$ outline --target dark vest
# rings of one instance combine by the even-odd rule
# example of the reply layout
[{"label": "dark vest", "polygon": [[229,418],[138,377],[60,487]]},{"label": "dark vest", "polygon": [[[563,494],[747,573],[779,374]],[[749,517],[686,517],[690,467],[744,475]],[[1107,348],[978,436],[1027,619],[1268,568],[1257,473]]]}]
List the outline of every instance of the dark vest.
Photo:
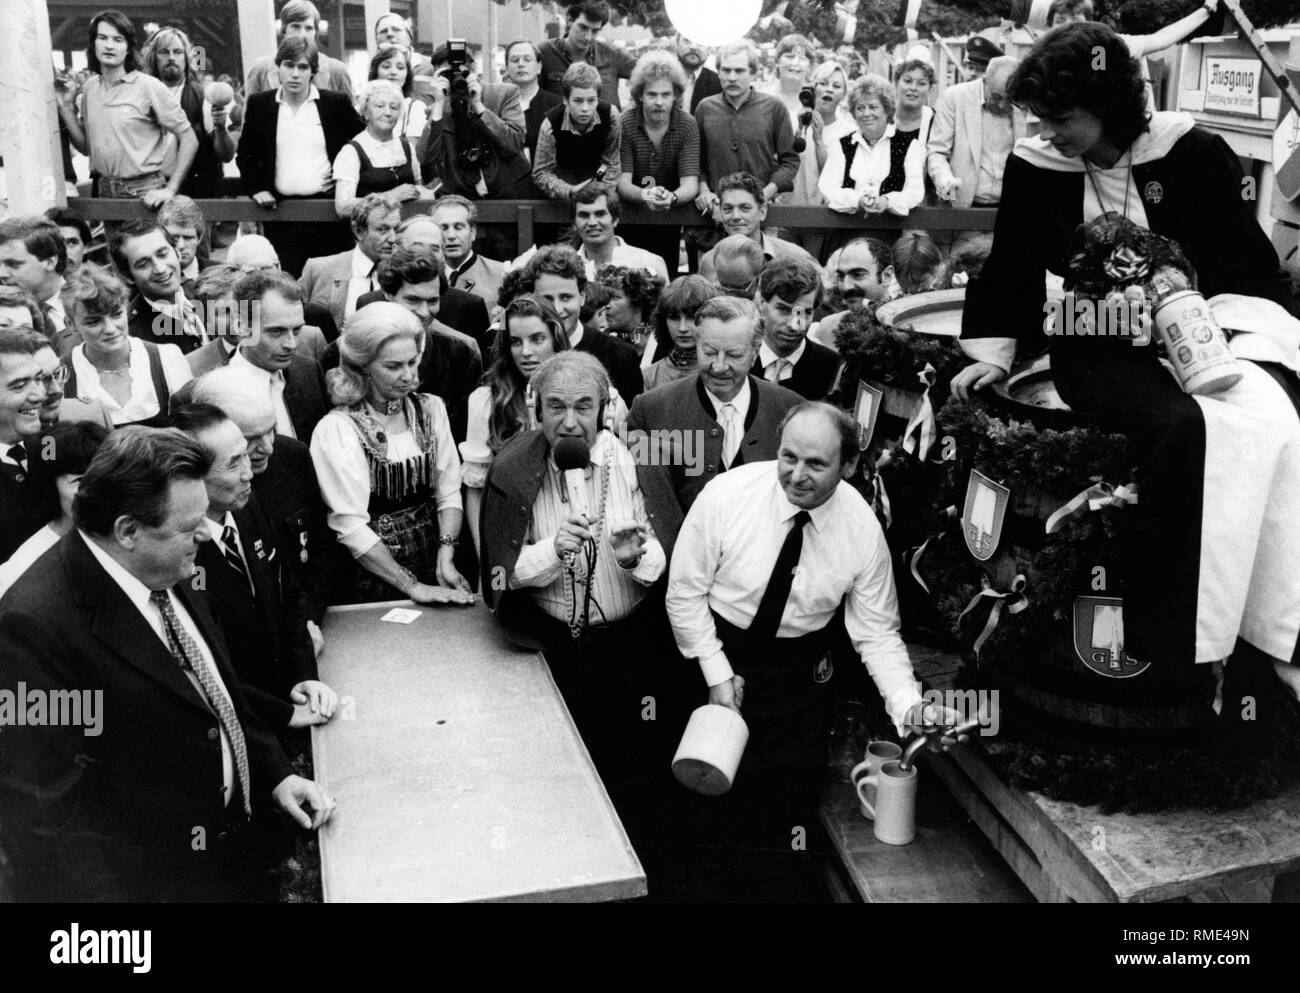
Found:
[{"label": "dark vest", "polygon": [[555,142],[556,164],[555,175],[566,183],[577,184],[593,178],[601,164],[603,153],[613,124],[612,107],[602,101],[598,105],[598,121],[584,136],[561,128],[566,108],[563,103],[545,116],[550,123]]},{"label": "dark vest", "polygon": [[[144,345],[147,353],[151,380],[159,405],[159,411],[155,416],[138,422],[114,425],[118,428],[137,425],[147,427],[161,427],[165,425],[170,415],[170,392],[165,377],[158,346],[152,342],[144,341]],[[63,360],[68,372],[64,388],[68,397],[78,398],[76,373],[70,358]]]},{"label": "dark vest", "polygon": [[180,98],[181,106],[190,122],[199,146],[189,172],[179,188],[179,193],[196,198],[211,198],[218,196],[218,187],[223,175],[223,165],[217,155],[211,138],[204,128],[203,115],[203,91],[199,83],[189,82],[182,88]]},{"label": "dark vest", "polygon": [[355,196],[363,197],[371,193],[382,193],[404,184],[411,184],[415,182],[412,161],[412,149],[408,140],[402,136],[400,140],[406,156],[405,164],[401,166],[379,167],[374,166],[361,146],[355,139],[347,142],[356,152],[360,165],[358,182]]}]

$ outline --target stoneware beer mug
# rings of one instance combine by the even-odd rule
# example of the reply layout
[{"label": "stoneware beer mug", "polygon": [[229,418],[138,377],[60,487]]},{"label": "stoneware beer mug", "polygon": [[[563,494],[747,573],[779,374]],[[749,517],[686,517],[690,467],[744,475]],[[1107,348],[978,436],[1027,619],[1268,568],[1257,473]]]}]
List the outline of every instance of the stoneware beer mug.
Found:
[{"label": "stoneware beer mug", "polygon": [[673,774],[686,788],[705,795],[721,795],[731,788],[749,736],[749,730],[743,718],[736,712],[720,705],[706,704],[692,713],[672,763]]},{"label": "stoneware beer mug", "polygon": [[[885,762],[900,759],[902,754],[901,746],[893,742],[885,740],[871,741],[867,746],[864,761],[856,765],[851,772],[851,781],[856,789],[861,779],[867,776],[876,774]],[[859,808],[863,816],[868,819],[873,819],[873,815],[869,813],[863,798],[865,794],[859,789]],[[866,790],[865,797],[871,804],[875,803],[876,794],[874,786]]]},{"label": "stoneware beer mug", "polygon": [[[878,772],[859,779],[857,786],[860,802],[874,820],[874,834],[877,839],[890,845],[907,845],[915,838],[915,810],[918,776],[916,765],[903,770],[900,761],[891,760],[884,763]],[[869,802],[866,798],[867,789],[875,790],[874,802]]]}]

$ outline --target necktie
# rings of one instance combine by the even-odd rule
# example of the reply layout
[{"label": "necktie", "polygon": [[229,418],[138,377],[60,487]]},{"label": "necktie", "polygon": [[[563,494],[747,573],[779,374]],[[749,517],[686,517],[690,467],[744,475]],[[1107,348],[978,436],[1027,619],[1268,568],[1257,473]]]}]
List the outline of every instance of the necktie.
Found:
[{"label": "necktie", "polygon": [[732,403],[725,403],[720,410],[720,418],[724,432],[723,445],[723,461],[725,466],[730,467],[740,447],[741,440],[738,422],[739,418],[738,411]]},{"label": "necktie", "polygon": [[791,528],[785,539],[779,552],[771,575],[747,634],[752,646],[762,646],[776,637],[792,585],[794,571],[799,562],[803,544],[804,527],[811,519],[808,511],[800,511],[794,516]]},{"label": "necktie", "polygon": [[10,447],[6,453],[9,459],[16,463],[21,470],[25,473],[27,472],[27,454],[24,444],[18,443]]},{"label": "necktie", "polygon": [[197,338],[205,345],[207,342],[206,330],[195,307],[186,300],[179,305],[183,333],[187,336]]},{"label": "necktie", "polygon": [[788,359],[780,358],[776,358],[765,370],[765,380],[772,383],[779,383],[783,378],[782,373],[788,369],[792,369],[792,366]]},{"label": "necktie", "polygon": [[244,560],[240,552],[235,529],[233,525],[227,524],[223,529],[221,540],[225,560],[248,586],[253,589],[251,578]]},{"label": "necktie", "polygon": [[243,731],[232,704],[220,687],[216,675],[205,660],[196,642],[181,625],[167,591],[155,591],[150,593],[150,600],[159,610],[163,619],[169,651],[184,670],[193,672],[203,690],[208,703],[216,714],[229,739],[235,762],[245,813],[251,816],[249,763]]}]

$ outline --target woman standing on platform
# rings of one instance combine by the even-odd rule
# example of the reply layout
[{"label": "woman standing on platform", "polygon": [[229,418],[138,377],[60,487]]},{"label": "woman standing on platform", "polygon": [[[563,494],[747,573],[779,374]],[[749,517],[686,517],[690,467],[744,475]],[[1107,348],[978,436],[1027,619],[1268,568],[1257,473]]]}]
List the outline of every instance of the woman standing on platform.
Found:
[{"label": "woman standing on platform", "polygon": [[848,75],[842,64],[833,59],[827,59],[816,68],[809,79],[815,95],[814,109],[822,120],[822,145],[827,149],[842,136],[854,131],[855,123],[845,106],[849,85]]},{"label": "woman standing on platform", "polygon": [[354,208],[370,193],[385,193],[399,202],[433,198],[433,191],[422,187],[420,167],[411,144],[406,138],[394,133],[403,112],[403,95],[397,85],[387,80],[375,79],[367,82],[361,97],[362,115],[367,127],[340,150],[333,164],[335,207],[340,218],[350,218]]},{"label": "woman standing on platform", "polygon": [[394,46],[382,46],[372,58],[368,72],[368,80],[387,80],[399,87],[403,96],[402,110],[394,132],[411,143],[418,142],[427,120],[427,108],[421,99],[412,96],[413,76],[410,50]]},{"label": "woman standing on platform", "polygon": [[123,283],[100,266],[84,263],[76,276],[64,285],[63,300],[69,324],[81,339],[64,361],[68,371],[64,388],[67,399],[97,399],[108,411],[116,428],[135,424],[152,427],[164,424],[170,412],[170,397],[193,377],[188,361],[177,345],[146,342],[129,335],[127,317],[128,291]]},{"label": "woman standing on platform", "polygon": [[902,189],[906,184],[905,161],[912,142],[917,142],[921,145],[923,161],[934,111],[926,102],[936,81],[934,67],[921,59],[910,59],[900,64],[894,74],[897,106],[893,124],[894,131],[891,143],[891,168],[886,184],[890,189]]},{"label": "woman standing on platform", "polygon": [[[1148,113],[1139,64],[1112,29],[1093,22],[1061,26],[1040,39],[1010,79],[1008,96],[1041,118],[1041,134],[1019,141],[1007,163],[991,254],[967,288],[960,345],[974,362],[952,379],[952,391],[960,400],[1007,377],[1017,356],[1041,352],[1050,343],[1052,377],[1061,396],[1074,410],[1097,415],[1111,428],[1129,433],[1144,460],[1132,534],[1134,570],[1125,599],[1126,650],[1132,657],[1173,668],[1263,654],[1299,696],[1300,670],[1292,664],[1300,637],[1300,529],[1293,510],[1300,504],[1300,359],[1300,326],[1286,311],[1296,308],[1273,246],[1255,218],[1254,202],[1244,197],[1239,159],[1222,138],[1198,127],[1189,113]],[[1220,325],[1233,332],[1240,382],[1209,397],[1188,395],[1163,366],[1149,340],[1124,334],[1044,335],[1046,281],[1068,273],[1076,229],[1107,214],[1176,241]],[[1108,258],[1108,277],[1132,283],[1142,281],[1143,258]]]},{"label": "woman standing on platform", "polygon": [[452,564],[463,521],[460,468],[445,407],[440,397],[416,392],[423,331],[414,315],[400,305],[381,301],[360,309],[350,318],[340,339],[340,366],[327,374],[326,384],[335,408],[318,423],[309,446],[331,527],[362,568],[355,592],[359,602],[373,602],[405,596],[419,603],[473,603],[469,585]]},{"label": "woman standing on platform", "polygon": [[[483,384],[468,397],[467,438],[461,446],[466,513],[476,546],[481,547],[479,519],[484,481],[496,455],[514,436],[537,426],[537,414],[529,383],[532,376],[546,359],[571,347],[558,314],[536,295],[528,294],[516,298],[506,306],[493,351],[495,357],[483,377]],[[605,426],[614,432],[626,422],[627,406],[612,385]]]}]

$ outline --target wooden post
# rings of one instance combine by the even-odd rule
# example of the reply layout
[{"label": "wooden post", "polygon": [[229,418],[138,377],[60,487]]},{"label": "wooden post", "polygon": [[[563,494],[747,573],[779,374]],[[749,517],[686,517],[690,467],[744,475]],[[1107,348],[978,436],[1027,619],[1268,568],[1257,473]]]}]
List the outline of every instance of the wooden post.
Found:
[{"label": "wooden post", "polygon": [[54,87],[47,0],[13,0],[0,5],[0,148],[4,149],[7,195],[11,213],[36,214],[52,206],[67,205]]},{"label": "wooden post", "polygon": [[239,23],[241,53],[245,76],[254,62],[262,57],[273,57],[277,47],[274,10],[272,0],[238,0],[237,14]]},{"label": "wooden post", "polygon": [[498,44],[499,28],[498,12],[500,8],[496,2],[489,2],[487,43],[485,47],[483,58],[484,62],[484,78],[489,83],[495,84],[500,82],[496,73],[496,53]]},{"label": "wooden post", "polygon": [[367,51],[372,52],[376,50],[376,42],[374,28],[379,18],[391,11],[389,0],[364,0],[364,6],[366,26],[366,45]]}]

